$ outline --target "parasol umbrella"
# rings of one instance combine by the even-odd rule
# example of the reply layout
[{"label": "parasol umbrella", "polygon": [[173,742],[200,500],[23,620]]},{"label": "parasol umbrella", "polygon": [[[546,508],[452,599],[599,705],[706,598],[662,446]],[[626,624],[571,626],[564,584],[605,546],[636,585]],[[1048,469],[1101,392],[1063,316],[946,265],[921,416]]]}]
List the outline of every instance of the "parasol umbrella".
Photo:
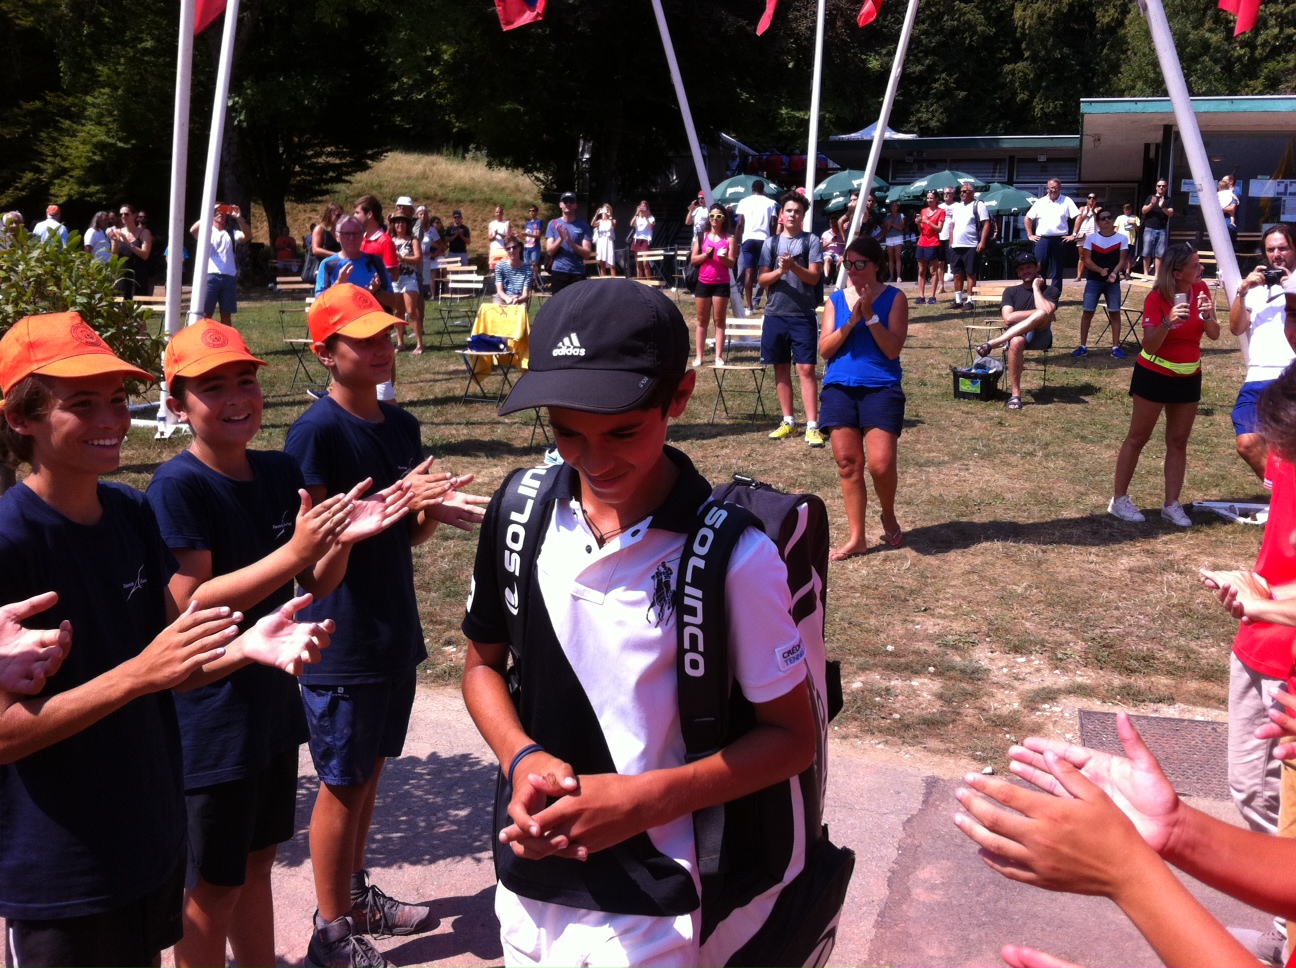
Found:
[{"label": "parasol umbrella", "polygon": [[[814,190],[814,201],[830,201],[836,196],[848,197],[851,192],[858,191],[863,181],[865,173],[859,170],[847,169],[834,174],[817,185]],[[875,175],[872,184],[874,192],[885,191],[889,188],[889,183]]]},{"label": "parasol umbrella", "polygon": [[987,187],[984,181],[962,172],[947,169],[924,176],[916,180],[906,187],[900,200],[923,198],[928,190],[933,189],[940,190],[947,186],[956,186],[969,182],[975,190],[983,190]]},{"label": "parasol umbrella", "polygon": [[1026,213],[1034,202],[1035,198],[1026,193],[1010,187],[994,191],[987,191],[978,196],[977,200],[983,203],[991,216],[1014,216]]},{"label": "parasol umbrella", "polygon": [[727,206],[735,203],[752,194],[751,187],[755,181],[760,180],[765,182],[765,194],[775,198],[782,193],[782,189],[768,180],[750,175],[735,175],[720,182],[713,187],[713,196],[716,201]]}]

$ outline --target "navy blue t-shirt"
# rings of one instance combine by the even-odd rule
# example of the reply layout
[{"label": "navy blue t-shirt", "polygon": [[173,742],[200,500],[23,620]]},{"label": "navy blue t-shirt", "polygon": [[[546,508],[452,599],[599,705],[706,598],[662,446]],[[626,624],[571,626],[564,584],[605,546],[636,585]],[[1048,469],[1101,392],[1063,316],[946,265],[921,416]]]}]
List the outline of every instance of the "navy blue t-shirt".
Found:
[{"label": "navy blue t-shirt", "polygon": [[[297,489],[304,486],[297,463],[285,453],[248,451],[254,479],[247,481],[234,480],[210,468],[187,450],[159,467],[146,492],[168,548],[210,551],[213,576],[231,573],[261,560],[291,539],[300,502]],[[273,757],[307,741],[308,733],[296,678],[280,670],[253,663],[214,683],[175,695],[183,745],[186,789],[190,790],[258,774]],[[245,611],[244,629],[292,598],[294,585],[290,579],[257,605]]]},{"label": "navy blue t-shirt", "polygon": [[[427,656],[415,597],[411,545],[408,526],[402,522],[352,547],[345,577],[334,593],[310,606],[299,615],[316,619],[332,618],[338,627],[319,664],[310,666],[300,679],[304,685],[334,685],[383,682],[406,674]],[[288,431],[284,450],[297,459],[307,486],[323,485],[329,495],[347,491],[368,476],[373,478],[370,495],[390,486],[424,459],[419,422],[412,414],[396,406],[380,403],[383,421],[371,423],[348,412],[327,395],[310,406]]]},{"label": "navy blue t-shirt", "polygon": [[[136,699],[78,733],[8,765],[0,765],[0,917],[30,919],[57,919],[104,912],[132,901],[159,887],[185,858],[186,828],[179,732],[171,692],[165,691]],[[102,518],[91,527],[70,521],[21,483],[0,498],[0,601],[13,602],[50,589],[60,593],[56,606],[26,621],[30,627],[53,628],[66,618],[72,624],[73,644],[61,669],[48,682],[42,695],[50,696],[78,687],[139,654],[167,626],[164,591],[175,566],[144,495],[121,484],[99,483]]]}]

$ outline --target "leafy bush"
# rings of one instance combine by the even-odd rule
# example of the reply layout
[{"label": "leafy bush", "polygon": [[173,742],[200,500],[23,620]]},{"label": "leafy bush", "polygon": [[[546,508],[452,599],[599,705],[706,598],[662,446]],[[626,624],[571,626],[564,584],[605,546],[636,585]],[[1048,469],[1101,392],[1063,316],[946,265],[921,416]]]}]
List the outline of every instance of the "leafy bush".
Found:
[{"label": "leafy bush", "polygon": [[23,231],[6,247],[0,249],[0,336],[22,316],[70,311],[77,313],[102,336],[118,357],[149,372],[159,373],[164,340],[149,334],[150,309],[130,301],[119,301],[113,283],[125,271],[125,260],[115,256],[105,265],[86,252],[80,234],[73,232],[64,246],[54,234],[44,241]]}]

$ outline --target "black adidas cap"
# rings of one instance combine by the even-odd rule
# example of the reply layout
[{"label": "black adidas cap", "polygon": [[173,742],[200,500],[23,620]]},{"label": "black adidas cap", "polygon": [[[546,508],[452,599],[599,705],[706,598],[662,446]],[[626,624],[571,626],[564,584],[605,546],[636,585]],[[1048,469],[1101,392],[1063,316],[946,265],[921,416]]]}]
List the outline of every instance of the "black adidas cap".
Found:
[{"label": "black adidas cap", "polygon": [[548,300],[531,327],[529,370],[517,383],[499,411],[501,415],[535,407],[559,407],[595,413],[616,414],[642,408],[664,378],[684,375],[689,353],[689,329],[677,306],[662,292],[625,278],[571,284]]}]

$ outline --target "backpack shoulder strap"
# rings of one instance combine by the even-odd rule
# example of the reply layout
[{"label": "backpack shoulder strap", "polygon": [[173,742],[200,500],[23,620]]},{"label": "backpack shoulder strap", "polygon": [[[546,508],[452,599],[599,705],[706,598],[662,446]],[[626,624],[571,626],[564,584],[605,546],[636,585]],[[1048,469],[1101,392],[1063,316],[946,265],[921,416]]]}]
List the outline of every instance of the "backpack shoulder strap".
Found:
[{"label": "backpack shoulder strap", "polygon": [[516,666],[524,641],[527,618],[527,606],[535,564],[543,534],[552,513],[551,495],[559,477],[559,466],[518,469],[511,473],[501,487],[501,497],[495,535],[499,582],[499,593],[509,631],[511,652]]},{"label": "backpack shoulder strap", "polygon": [[[750,527],[761,528],[757,517],[740,506],[710,500],[702,507],[684,543],[676,592],[678,706],[688,763],[720,751],[727,741],[730,686],[725,585],[730,557],[742,533]],[[699,874],[706,876],[719,872],[724,825],[724,806],[719,804],[694,814]]]}]

